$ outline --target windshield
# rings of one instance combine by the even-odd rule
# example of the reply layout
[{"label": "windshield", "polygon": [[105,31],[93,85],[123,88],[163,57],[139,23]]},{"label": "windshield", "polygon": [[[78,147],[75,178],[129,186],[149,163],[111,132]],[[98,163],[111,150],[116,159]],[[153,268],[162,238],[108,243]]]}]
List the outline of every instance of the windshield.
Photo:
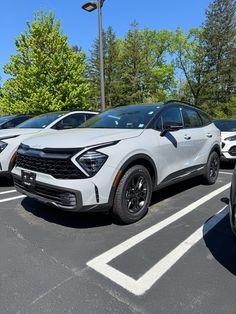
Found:
[{"label": "windshield", "polygon": [[0,117],[0,125],[12,119],[13,118],[15,117],[13,116],[3,116],[5,117]]},{"label": "windshield", "polygon": [[217,120],[219,121],[214,121],[214,123],[218,129],[219,129],[224,132],[236,132],[236,120]]},{"label": "windshield", "polygon": [[43,129],[45,128],[58,118],[64,115],[64,113],[47,113],[49,114],[45,114],[35,117],[24,122],[19,125],[18,124],[18,128],[36,128]]},{"label": "windshield", "polygon": [[112,128],[123,129],[144,129],[154,116],[160,109],[162,105],[132,105],[124,107],[119,107],[112,109],[108,110],[90,119],[86,122],[79,127],[81,128],[109,128],[114,129]]}]

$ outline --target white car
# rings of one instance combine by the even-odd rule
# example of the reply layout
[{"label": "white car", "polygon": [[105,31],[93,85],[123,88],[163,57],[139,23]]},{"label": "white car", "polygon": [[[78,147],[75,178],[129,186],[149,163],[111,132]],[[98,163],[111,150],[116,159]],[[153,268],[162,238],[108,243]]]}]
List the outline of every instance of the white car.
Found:
[{"label": "white car", "polygon": [[71,211],[89,211],[112,210],[113,216],[123,223],[132,223],[143,217],[147,212],[153,191],[194,176],[202,175],[208,184],[214,184],[217,179],[219,169],[220,147],[220,132],[210,120],[206,114],[200,110],[183,103],[171,101],[163,104],[121,106],[111,109],[89,120],[78,129],[61,131],[60,134],[47,134],[24,140],[17,153],[16,165],[12,172],[17,190],[44,203],[51,204],[61,209]]},{"label": "white car", "polygon": [[222,154],[221,159],[227,161],[236,161],[236,119],[223,119],[221,120],[214,120],[214,123],[216,126],[221,132],[221,142],[222,140],[221,152]]},{"label": "white car", "polygon": [[24,122],[17,127],[16,128],[0,130],[0,175],[8,175],[14,166],[15,162],[16,151],[22,141],[28,138],[37,133],[47,132],[51,132],[57,134],[59,130],[78,127],[78,126],[86,121],[90,118],[97,114],[96,112],[82,111],[75,111],[71,112],[57,112],[49,113],[37,116],[31,119]]}]

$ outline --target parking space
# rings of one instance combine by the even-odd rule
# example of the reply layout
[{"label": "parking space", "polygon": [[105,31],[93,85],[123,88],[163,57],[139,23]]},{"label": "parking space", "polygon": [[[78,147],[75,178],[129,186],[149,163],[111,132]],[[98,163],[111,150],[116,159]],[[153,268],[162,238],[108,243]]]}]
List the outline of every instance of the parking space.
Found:
[{"label": "parking space", "polygon": [[229,226],[228,209],[229,185],[233,167],[222,167],[217,183],[212,186],[201,185],[201,179],[195,179],[155,192],[149,212],[143,219],[133,225],[121,226],[113,223],[109,215],[103,214],[80,214],[62,212],[24,197],[15,192],[13,186],[6,186],[0,181],[0,248],[1,252],[0,267],[0,313],[153,313],[235,313],[236,305],[235,293],[236,287],[236,246]]}]

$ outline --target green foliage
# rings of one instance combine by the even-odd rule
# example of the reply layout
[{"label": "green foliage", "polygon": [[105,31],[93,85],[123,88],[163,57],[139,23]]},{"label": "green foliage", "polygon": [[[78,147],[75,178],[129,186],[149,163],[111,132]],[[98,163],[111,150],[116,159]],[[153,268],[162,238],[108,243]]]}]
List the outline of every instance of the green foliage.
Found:
[{"label": "green foliage", "polygon": [[[111,27],[109,27],[106,32],[103,33],[104,63],[105,89],[106,102],[106,106],[111,106],[118,103],[119,95],[119,58],[120,45]],[[90,94],[90,99],[91,105],[96,104],[96,107],[100,107],[100,71],[99,48],[99,42],[100,41],[96,40],[93,45],[91,52],[91,56],[88,62],[88,77],[92,86]]]},{"label": "green foliage", "polygon": [[208,10],[206,12],[206,20],[203,26],[203,47],[206,56],[204,65],[205,75],[208,79],[208,84],[207,84],[202,97],[203,101],[202,105],[211,115],[219,118],[234,117],[236,118],[236,42],[236,21],[235,17],[236,9],[236,5],[235,1],[229,0],[214,0],[209,6]]},{"label": "green foliage", "polygon": [[17,38],[15,42],[17,54],[10,56],[10,62],[4,68],[4,72],[12,77],[4,83],[2,90],[3,96],[0,101],[0,108],[4,111],[10,113],[37,113],[68,109],[86,108],[86,96],[88,92],[89,86],[85,79],[85,54],[78,50],[76,51],[68,45],[66,36],[62,34],[59,21],[55,21],[53,13],[47,15],[44,13],[37,13],[32,24],[27,23],[28,29]]},{"label": "green foliage", "polygon": [[201,105],[201,100],[203,92],[206,87],[208,83],[208,77],[206,74],[204,66],[205,62],[206,56],[205,52],[202,46],[203,41],[202,34],[202,29],[191,29],[188,33],[184,33],[181,29],[178,28],[175,33],[173,37],[172,47],[172,51],[175,56],[175,61],[176,67],[183,71],[186,83],[181,85],[182,90],[182,94],[185,100],[189,101],[198,106]]},{"label": "green foliage", "polygon": [[[118,104],[143,103],[154,102],[160,100],[166,99],[168,95],[174,86],[174,63],[167,64],[166,57],[170,43],[170,38],[171,32],[165,31],[139,30],[137,24],[133,23],[124,40],[116,38],[110,27],[104,34],[104,54],[105,74],[106,106],[113,106]],[[100,88],[99,73],[99,43],[96,41],[91,52],[91,57],[89,61],[88,73],[92,87],[92,100],[99,99],[100,95],[99,88]]]},{"label": "green foliage", "polygon": [[[106,108],[121,104],[140,103],[151,103],[173,98],[188,101],[202,108],[214,117],[236,117],[236,21],[235,17],[236,7],[236,0],[213,0],[206,12],[206,20],[202,27],[183,32],[179,27],[174,33],[167,30],[152,30],[148,29],[140,30],[136,21],[132,24],[124,39],[117,38],[111,27],[103,33]],[[6,81],[0,89],[0,110],[9,113],[36,113],[67,109],[88,108],[99,109],[101,101],[100,92],[100,78],[99,41],[95,41],[92,47],[90,57],[86,63],[85,56],[80,47],[76,45],[70,47],[67,42],[67,37],[62,33],[59,21],[55,21],[53,14],[38,13],[31,24],[27,23],[28,29],[16,39],[16,54],[10,57],[10,61],[4,68],[5,73],[10,75],[10,79]]]},{"label": "green foliage", "polygon": [[[235,16],[236,10],[236,2],[233,0],[214,0],[209,6],[206,12],[206,20],[203,29],[203,44],[206,55],[205,70],[208,76],[208,85],[205,91],[205,101],[208,101],[209,106],[219,107],[222,103],[229,104],[232,96],[236,95],[236,20]],[[225,113],[231,109],[224,109]]]}]

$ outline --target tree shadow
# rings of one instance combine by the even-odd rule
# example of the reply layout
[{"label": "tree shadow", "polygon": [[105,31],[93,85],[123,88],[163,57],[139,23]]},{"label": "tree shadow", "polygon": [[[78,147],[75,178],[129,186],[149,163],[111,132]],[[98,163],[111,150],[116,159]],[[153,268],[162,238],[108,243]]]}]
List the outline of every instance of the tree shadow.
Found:
[{"label": "tree shadow", "polygon": [[52,223],[64,226],[69,228],[80,229],[86,229],[104,226],[112,224],[112,220],[110,215],[106,213],[81,213],[69,212],[58,209],[52,206],[46,205],[28,197],[26,197],[21,203],[22,207],[27,211],[40,218]]},{"label": "tree shadow", "polygon": [[230,225],[229,215],[227,214],[224,218],[219,221],[209,232],[205,234],[206,230],[206,222],[203,230],[204,236],[204,240],[207,247],[216,260],[231,273],[236,276],[236,241],[234,236],[231,230]]}]

